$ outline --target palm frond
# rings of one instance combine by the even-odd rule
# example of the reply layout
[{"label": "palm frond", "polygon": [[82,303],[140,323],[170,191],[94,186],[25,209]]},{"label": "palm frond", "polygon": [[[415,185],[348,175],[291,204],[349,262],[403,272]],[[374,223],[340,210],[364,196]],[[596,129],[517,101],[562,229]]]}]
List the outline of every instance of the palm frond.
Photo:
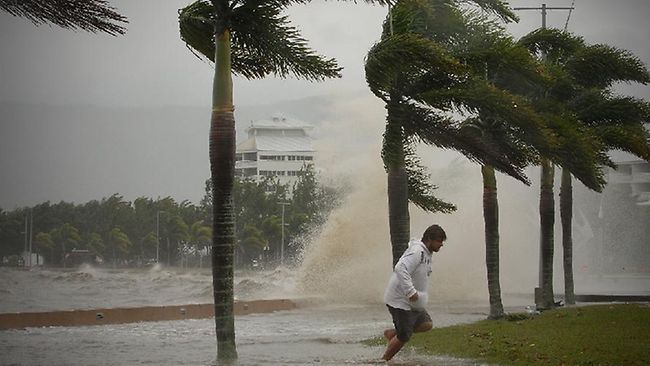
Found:
[{"label": "palm frond", "polygon": [[246,1],[234,9],[229,9],[226,14],[219,14],[211,4],[204,0],[200,0],[180,10],[179,19],[182,40],[192,49],[214,62],[215,46],[214,42],[215,26],[218,22],[231,31],[232,73],[249,79],[265,77],[271,75],[283,78],[291,75],[310,80],[322,80],[326,78],[339,77],[341,69],[334,59],[327,59],[308,48],[306,40],[302,38],[296,28],[290,26],[287,17],[281,15],[282,8],[292,2],[286,1]]},{"label": "palm frond", "polygon": [[619,124],[626,125],[641,125],[650,121],[650,103],[644,100],[633,97],[612,96],[610,92],[597,89],[591,89],[582,93],[569,102],[569,106],[576,114],[582,123],[588,126],[598,126]]},{"label": "palm frond", "polygon": [[13,16],[26,18],[37,25],[49,23],[68,29],[79,29],[95,33],[102,32],[115,36],[127,33],[124,24],[128,23],[127,18],[115,11],[106,0],[50,0],[46,1],[40,0],[0,0],[0,8]]},{"label": "palm frond", "polygon": [[599,140],[610,150],[618,150],[627,152],[647,161],[650,161],[650,146],[648,134],[641,124],[635,125],[603,125],[592,128],[592,130]]},{"label": "palm frond", "polygon": [[525,99],[498,88],[480,79],[474,79],[455,87],[442,90],[434,90],[421,94],[419,101],[435,108],[451,112],[456,111],[464,115],[473,113],[485,118],[496,118],[509,125],[511,130],[517,135],[520,140],[531,146],[542,155],[552,152],[557,142],[550,130],[546,128],[545,122],[533,108],[529,105]]},{"label": "palm frond", "polygon": [[415,34],[398,34],[384,39],[372,47],[367,56],[365,64],[366,80],[372,92],[383,100],[390,100],[389,92],[395,88],[398,80],[405,85],[409,85],[409,81],[415,81],[432,70],[436,70],[447,75],[455,75],[462,74],[465,67],[446,53],[443,48],[427,39]]},{"label": "palm frond", "polygon": [[456,206],[446,202],[436,197],[434,192],[438,187],[431,183],[431,177],[426,168],[421,163],[420,158],[414,153],[413,148],[410,144],[405,147],[405,165],[408,182],[408,187],[409,201],[425,211],[433,213],[437,212],[446,213],[450,213],[456,211]]},{"label": "palm frond", "polygon": [[270,74],[283,78],[292,75],[296,77],[311,80],[322,80],[326,78],[339,77],[341,69],[334,59],[327,59],[317,54],[309,48],[305,39],[301,37],[297,29],[291,26],[287,17],[281,15],[282,8],[272,3],[262,3],[248,2],[233,10],[232,19],[233,70],[247,78],[262,78]]},{"label": "palm frond", "polygon": [[179,26],[181,39],[192,52],[198,57],[202,56],[214,62],[215,53],[214,36],[216,20],[213,6],[209,2],[199,0],[179,10]]},{"label": "palm frond", "polygon": [[567,61],[566,68],[575,78],[578,83],[586,87],[591,87],[606,88],[610,86],[615,82],[635,82],[645,84],[650,83],[650,74],[642,61],[630,52],[606,45],[591,45],[583,48],[577,51],[574,56]]},{"label": "palm frond", "polygon": [[584,38],[556,29],[548,28],[546,29],[538,29],[526,35],[517,42],[528,49],[534,54],[541,58],[542,54],[545,55],[546,59],[553,62],[560,63],[566,60],[572,55],[585,46]]},{"label": "palm frond", "polygon": [[400,0],[391,9],[383,25],[382,39],[397,34],[416,34],[437,42],[449,42],[465,31],[465,20],[461,11],[450,1],[422,0]]},{"label": "palm frond", "polygon": [[431,109],[421,106],[413,104],[401,104],[399,111],[400,117],[404,124],[405,135],[413,136],[420,141],[432,146],[458,151],[472,161],[482,164],[492,165],[498,170],[526,184],[531,184],[523,172],[523,168],[530,162],[530,157],[518,150],[508,151],[502,145],[483,139],[473,131],[462,127],[449,118],[434,113]]},{"label": "palm frond", "polygon": [[515,22],[519,20],[519,19],[513,12],[509,7],[507,2],[500,0],[459,0],[458,3],[465,4],[474,5],[478,7],[487,13],[499,17],[502,21],[507,22]]},{"label": "palm frond", "polygon": [[604,186],[605,181],[602,169],[599,164],[604,164],[609,165],[610,161],[605,152],[604,145],[592,131],[581,125],[580,121],[573,114],[547,114],[543,116],[548,126],[556,136],[557,142],[556,147],[543,155],[550,160],[568,170],[587,187],[595,191],[600,192]]}]

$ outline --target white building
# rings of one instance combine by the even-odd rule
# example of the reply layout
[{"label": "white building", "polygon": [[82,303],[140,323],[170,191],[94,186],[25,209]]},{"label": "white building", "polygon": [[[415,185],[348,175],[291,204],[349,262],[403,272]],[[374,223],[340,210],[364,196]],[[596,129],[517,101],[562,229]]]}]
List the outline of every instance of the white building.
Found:
[{"label": "white building", "polygon": [[269,120],[262,120],[251,122],[251,126],[247,128],[248,139],[237,145],[236,152],[235,175],[241,177],[250,177],[254,179],[261,179],[265,177],[276,177],[281,184],[288,184],[290,189],[297,179],[302,168],[307,164],[313,164],[315,152],[312,142],[312,137],[307,133],[314,127],[303,122],[279,115],[273,117]]},{"label": "white building", "polygon": [[609,169],[609,175],[608,184],[629,184],[631,188],[631,193],[636,199],[636,204],[642,206],[646,206],[650,205],[650,163],[637,159],[638,160],[617,162],[617,170]]}]

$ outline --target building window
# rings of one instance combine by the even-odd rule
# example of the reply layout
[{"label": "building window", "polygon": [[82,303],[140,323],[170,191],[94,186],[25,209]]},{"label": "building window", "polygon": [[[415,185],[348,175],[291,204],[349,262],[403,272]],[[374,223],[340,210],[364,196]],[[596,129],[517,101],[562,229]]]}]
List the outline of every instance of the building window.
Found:
[{"label": "building window", "polygon": [[292,155],[289,155],[288,158],[289,161],[309,161],[313,160],[313,157],[311,156]]},{"label": "building window", "polygon": [[243,160],[250,161],[257,161],[257,153],[255,152],[250,152],[248,153],[243,153]]},{"label": "building window", "polygon": [[286,171],[266,170],[260,170],[259,173],[260,176],[269,177],[279,176],[283,176],[287,175],[287,172]]},{"label": "building window", "polygon": [[268,160],[279,161],[283,161],[285,160],[285,156],[281,155],[260,155],[260,160]]}]

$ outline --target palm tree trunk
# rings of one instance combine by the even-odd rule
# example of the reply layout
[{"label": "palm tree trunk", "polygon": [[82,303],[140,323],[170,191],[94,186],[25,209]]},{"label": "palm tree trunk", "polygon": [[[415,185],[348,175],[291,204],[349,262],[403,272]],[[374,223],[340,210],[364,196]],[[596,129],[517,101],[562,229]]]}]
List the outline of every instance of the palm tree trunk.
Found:
[{"label": "palm tree trunk", "polygon": [[212,250],[212,269],[214,302],[217,345],[217,364],[226,364],[234,361],[237,357],[234,322],[234,265],[233,260],[234,242],[234,215],[232,199],[234,176],[235,138],[235,124],[232,99],[231,57],[230,44],[230,32],[226,30],[216,35],[215,72],[213,87],[213,108],[210,127],[209,146],[211,177],[213,184],[213,227]]},{"label": "palm tree trunk", "polygon": [[501,292],[499,274],[499,232],[498,221],[499,215],[498,210],[497,187],[494,168],[490,166],[481,166],[484,187],[483,194],[483,210],[485,226],[486,261],[488,285],[490,308],[489,319],[498,319],[503,317],[504,313],[501,297]]},{"label": "palm tree trunk", "polygon": [[388,111],[388,121],[385,136],[386,141],[384,154],[387,154],[387,182],[389,217],[389,223],[392,251],[392,256],[393,268],[397,262],[408,246],[410,234],[410,218],[408,206],[408,178],[406,172],[402,128],[400,123],[397,118],[394,118],[394,109],[389,106]]},{"label": "palm tree trunk", "polygon": [[554,306],[553,279],[554,232],[555,205],[553,192],[554,180],[554,167],[548,159],[543,159],[541,165],[541,178],[540,201],[540,262],[541,272],[540,276],[541,302],[538,307],[542,309],[549,309]]},{"label": "palm tree trunk", "polygon": [[562,235],[564,274],[565,300],[566,304],[571,305],[575,304],[573,269],[572,253],[573,249],[572,236],[572,185],[571,174],[567,169],[563,169],[560,194],[560,212],[562,228]]}]

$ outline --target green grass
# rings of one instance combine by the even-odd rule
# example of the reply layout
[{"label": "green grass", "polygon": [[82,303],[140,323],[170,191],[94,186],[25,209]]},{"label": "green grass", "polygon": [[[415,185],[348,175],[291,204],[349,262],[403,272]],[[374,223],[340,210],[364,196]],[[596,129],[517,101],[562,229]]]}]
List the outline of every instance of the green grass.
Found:
[{"label": "green grass", "polygon": [[[540,315],[529,317],[525,315],[516,314],[503,320],[484,320],[472,324],[433,329],[429,332],[414,335],[409,344],[423,354],[442,355],[479,360],[488,363],[502,365],[599,365],[603,366],[624,365],[650,365],[650,307],[646,304],[631,304],[629,305],[606,305],[564,308],[544,312]],[[373,340],[374,345],[380,340]]]}]

